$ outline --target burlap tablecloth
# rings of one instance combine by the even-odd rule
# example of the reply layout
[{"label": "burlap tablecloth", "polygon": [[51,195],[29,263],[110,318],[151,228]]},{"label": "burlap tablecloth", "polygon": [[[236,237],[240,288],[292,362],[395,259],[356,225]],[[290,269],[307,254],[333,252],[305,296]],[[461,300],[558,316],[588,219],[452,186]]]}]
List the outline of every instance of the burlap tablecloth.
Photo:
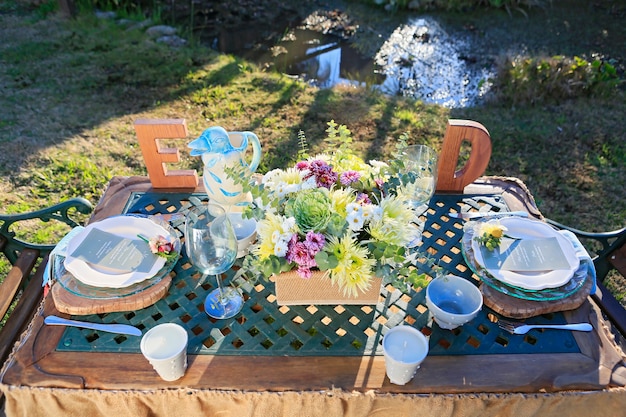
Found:
[{"label": "burlap tablecloth", "polygon": [[1,386],[7,398],[6,409],[7,416],[28,416],[105,417],[118,416],[151,417],[155,416],[286,417],[340,416],[349,417],[382,416],[431,417],[503,417],[507,416],[524,417],[567,417],[600,415],[607,416],[623,416],[626,411],[626,389],[618,388],[604,391],[539,394],[394,395],[378,395],[374,393],[352,393],[337,391],[296,393],[292,392],[279,393],[237,392],[186,389],[147,391],[111,391],[16,387]]}]

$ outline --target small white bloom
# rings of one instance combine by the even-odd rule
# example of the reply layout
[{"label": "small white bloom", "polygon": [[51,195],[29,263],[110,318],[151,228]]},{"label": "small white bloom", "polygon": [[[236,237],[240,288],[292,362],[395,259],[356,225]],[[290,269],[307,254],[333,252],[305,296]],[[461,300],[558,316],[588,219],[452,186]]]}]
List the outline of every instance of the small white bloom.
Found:
[{"label": "small white bloom", "polygon": [[374,169],[375,167],[376,172],[380,172],[381,169],[384,168],[388,167],[388,164],[384,162],[376,160],[370,160],[369,163]]},{"label": "small white bloom", "polygon": [[374,208],[375,206],[371,204],[361,205],[362,209],[362,215],[365,223],[369,222],[373,217],[374,213]]},{"label": "small white bloom", "polygon": [[281,233],[277,230],[276,230],[272,233],[271,238],[271,242],[275,244],[279,241],[281,237]]},{"label": "small white bloom", "polygon": [[284,188],[285,194],[289,194],[294,193],[300,190],[300,184],[285,184]]},{"label": "small white bloom", "polygon": [[314,176],[311,176],[301,183],[301,190],[311,189],[313,188],[317,188],[317,186],[316,181]]},{"label": "small white bloom", "polygon": [[376,205],[372,205],[371,214],[372,221],[378,221],[382,219],[383,214],[383,210],[380,206]]},{"label": "small white bloom", "polygon": [[288,233],[293,232],[295,229],[296,225],[296,221],[294,217],[288,217],[283,221],[282,226],[283,232]]},{"label": "small white bloom", "polygon": [[287,253],[288,247],[287,241],[283,240],[284,239],[279,239],[279,241],[275,244],[274,249],[274,255],[278,257],[285,257]]},{"label": "small white bloom", "polygon": [[349,215],[352,213],[361,214],[363,213],[363,209],[361,204],[357,203],[348,203],[346,207],[346,211],[348,214]]},{"label": "small white bloom", "polygon": [[361,212],[349,211],[349,212],[346,218],[347,219],[349,228],[354,231],[358,231],[362,229],[364,224],[364,219]]},{"label": "small white bloom", "polygon": [[264,175],[262,179],[262,183],[267,185],[268,186],[272,187],[274,184],[274,180],[282,171],[279,169],[275,169],[268,172]]},{"label": "small white bloom", "polygon": [[278,198],[282,198],[285,196],[286,192],[287,184],[283,182],[277,183],[275,191],[278,197]]},{"label": "small white bloom", "polygon": [[332,156],[328,154],[324,153],[322,153],[309,158],[309,161],[320,160],[325,162],[329,164],[332,160]]}]

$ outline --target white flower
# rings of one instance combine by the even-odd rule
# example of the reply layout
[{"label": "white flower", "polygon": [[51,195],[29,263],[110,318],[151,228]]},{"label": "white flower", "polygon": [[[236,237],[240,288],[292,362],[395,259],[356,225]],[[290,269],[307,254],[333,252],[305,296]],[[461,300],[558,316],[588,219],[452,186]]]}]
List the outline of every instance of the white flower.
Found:
[{"label": "white flower", "polygon": [[287,194],[289,194],[297,192],[301,190],[301,188],[302,184],[289,184],[288,186],[287,184],[286,190],[285,188]]},{"label": "white flower", "polygon": [[275,178],[281,174],[283,170],[277,169],[275,169],[268,172],[264,175],[262,179],[262,183],[271,188],[273,188]]},{"label": "white flower", "polygon": [[321,160],[329,164],[332,160],[333,159],[331,155],[325,153],[321,153],[309,158],[309,161],[320,160]]},{"label": "white flower", "polygon": [[364,225],[364,218],[362,212],[363,211],[349,211],[347,216],[346,219],[348,221],[348,225],[351,231],[358,231],[362,229]]},{"label": "white flower", "polygon": [[280,238],[276,244],[275,243],[274,250],[274,255],[278,257],[285,257],[287,253],[288,247],[288,241],[281,239]]},{"label": "white flower", "polygon": [[300,184],[300,189],[303,190],[315,188],[317,188],[315,177],[312,176],[307,179]]},{"label": "white flower", "polygon": [[376,160],[370,160],[369,163],[373,168],[375,168],[376,173],[379,173],[381,169],[389,167],[388,166],[388,164],[384,162]]},{"label": "white flower", "polygon": [[282,224],[282,226],[283,232],[287,233],[291,233],[296,231],[296,219],[293,217],[289,217],[285,218]]},{"label": "white flower", "polygon": [[378,221],[382,219],[383,215],[383,209],[378,205],[372,205],[371,214],[371,220],[374,221]]},{"label": "white flower", "polygon": [[374,216],[374,212],[376,207],[379,207],[372,204],[367,204],[362,206],[362,215],[365,223],[369,222]]},{"label": "white flower", "polygon": [[276,195],[277,193],[278,198],[282,198],[286,195],[287,191],[286,193],[287,184],[283,182],[279,182],[281,183],[278,183],[275,189]]},{"label": "white flower", "polygon": [[360,214],[363,212],[363,208],[361,204],[357,203],[350,203],[346,205],[346,211],[349,216],[352,213]]}]

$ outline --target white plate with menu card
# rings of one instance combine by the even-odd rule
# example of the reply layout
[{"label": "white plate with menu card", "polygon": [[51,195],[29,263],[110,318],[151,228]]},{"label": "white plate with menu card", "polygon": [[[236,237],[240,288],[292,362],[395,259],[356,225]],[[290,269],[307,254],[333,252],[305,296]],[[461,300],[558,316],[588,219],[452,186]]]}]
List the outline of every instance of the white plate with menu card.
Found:
[{"label": "white plate with menu card", "polygon": [[[555,288],[566,284],[571,278],[579,266],[580,261],[571,242],[564,236],[547,224],[540,221],[515,217],[498,219],[499,223],[507,228],[506,235],[527,243],[533,240],[540,242],[558,242],[557,250],[560,248],[557,258],[561,261],[558,269],[535,270],[532,268],[520,270],[515,270],[504,268],[495,268],[487,266],[488,261],[486,261],[480,245],[476,240],[472,240],[472,249],[477,263],[486,270],[495,278],[507,284],[530,290],[540,290],[548,288]],[[549,259],[545,262],[549,263],[553,260]]]},{"label": "white plate with menu card", "polygon": [[65,268],[78,280],[85,284],[97,287],[124,288],[152,277],[164,266],[166,259],[149,253],[147,254],[148,259],[141,266],[119,269],[106,265],[90,263],[83,257],[72,256],[80,248],[89,243],[89,239],[93,239],[96,233],[104,232],[132,241],[131,243],[137,247],[144,244],[149,252],[148,244],[139,238],[139,234],[148,238],[159,236],[169,236],[170,234],[167,230],[146,218],[131,216],[115,216],[89,225],[68,243],[67,254],[64,263]]}]

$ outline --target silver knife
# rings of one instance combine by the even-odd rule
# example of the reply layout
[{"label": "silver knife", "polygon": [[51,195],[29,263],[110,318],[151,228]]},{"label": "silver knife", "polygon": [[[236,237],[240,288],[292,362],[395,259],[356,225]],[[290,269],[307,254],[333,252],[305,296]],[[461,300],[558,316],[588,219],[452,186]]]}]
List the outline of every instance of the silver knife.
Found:
[{"label": "silver knife", "polygon": [[137,336],[142,336],[142,331],[132,325],[118,324],[105,324],[88,322],[65,319],[54,315],[50,315],[44,318],[44,323],[50,325],[61,325],[78,327],[115,333]]},{"label": "silver knife", "polygon": [[510,212],[469,212],[465,213],[455,212],[450,212],[448,215],[453,218],[464,219],[485,218],[492,217],[511,216],[528,217],[528,213],[524,211],[514,211]]}]

